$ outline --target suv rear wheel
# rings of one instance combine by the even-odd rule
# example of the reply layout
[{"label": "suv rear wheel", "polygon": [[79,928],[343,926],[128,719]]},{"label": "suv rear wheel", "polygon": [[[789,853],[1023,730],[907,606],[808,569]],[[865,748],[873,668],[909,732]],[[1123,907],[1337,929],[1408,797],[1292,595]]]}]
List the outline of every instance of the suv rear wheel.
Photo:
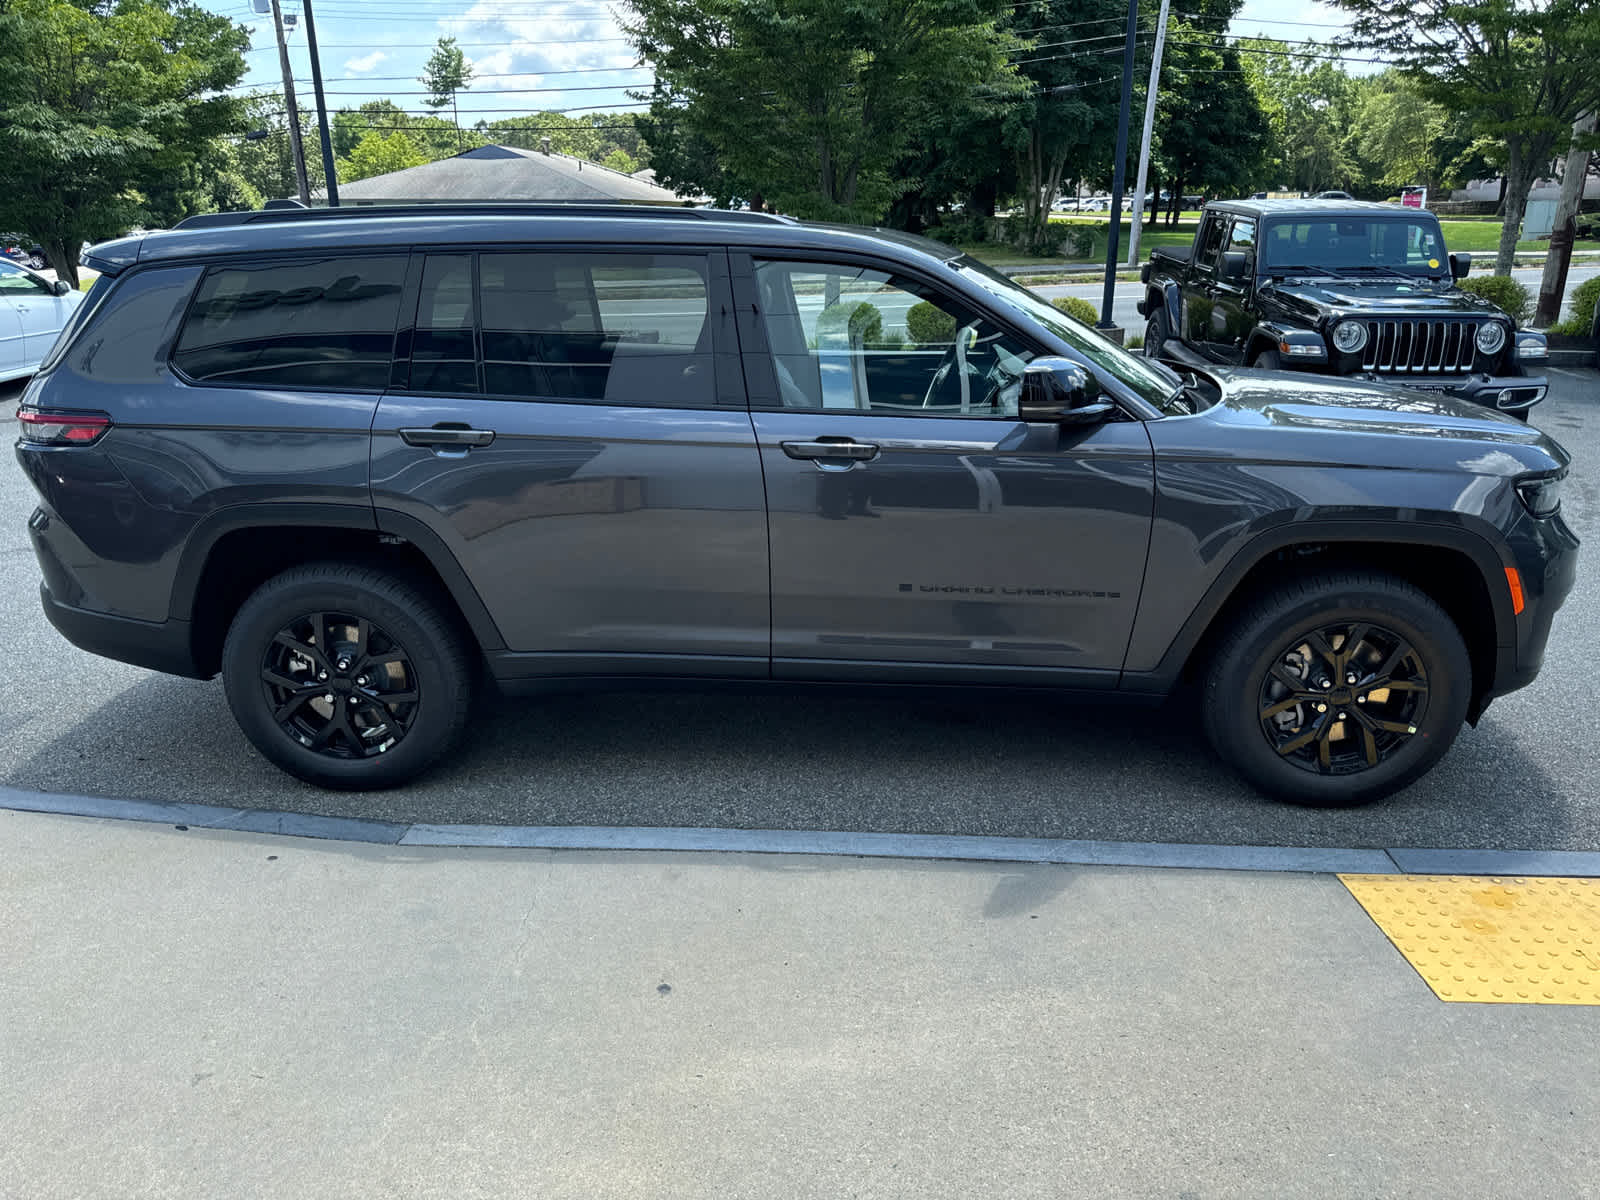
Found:
[{"label": "suv rear wheel", "polygon": [[442,608],[409,583],[380,570],[329,563],[295,567],[267,581],[244,602],[229,629],[222,656],[225,689],[238,725],[260,752],[284,770],[319,786],[348,789],[382,788],[405,782],[427,768],[453,745],[465,726],[471,699],[471,665],[464,637]]},{"label": "suv rear wheel", "polygon": [[1427,595],[1404,581],[1381,574],[1329,573],[1282,585],[1260,597],[1235,619],[1212,658],[1202,690],[1206,733],[1219,754],[1259,789],[1293,803],[1349,806],[1381,798],[1420,777],[1450,748],[1465,718],[1471,690],[1471,666],[1465,642],[1447,614]]}]

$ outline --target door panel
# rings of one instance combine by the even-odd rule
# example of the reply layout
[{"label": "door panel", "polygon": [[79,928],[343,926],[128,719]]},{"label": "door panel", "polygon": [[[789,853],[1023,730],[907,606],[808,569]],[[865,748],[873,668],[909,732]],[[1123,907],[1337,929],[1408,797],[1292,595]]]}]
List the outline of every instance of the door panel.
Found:
[{"label": "door panel", "polygon": [[23,327],[21,317],[7,297],[0,293],[0,378],[18,373],[24,370],[29,361],[25,355]]},{"label": "door panel", "polygon": [[770,630],[766,517],[759,456],[743,394],[723,254],[576,252],[569,250],[430,255],[419,272],[411,360],[379,407],[373,432],[372,487],[380,528],[397,512],[424,522],[443,538],[484,601],[515,661],[496,670],[530,674],[649,671],[649,656],[674,656],[676,668],[708,674],[766,675]]},{"label": "door panel", "polygon": [[13,297],[21,314],[24,333],[24,352],[29,363],[36,364],[43,361],[70,315],[69,301],[65,298],[41,293],[37,296]]},{"label": "door panel", "polygon": [[[1079,434],[1007,420],[757,412],[754,416],[766,476],[771,540],[774,673],[805,674],[803,659],[1119,671],[1136,611],[1151,521],[1153,479],[1151,446],[1142,424],[1122,421]],[[877,451],[871,458],[792,458],[784,443],[813,443],[826,438],[846,438]]]}]

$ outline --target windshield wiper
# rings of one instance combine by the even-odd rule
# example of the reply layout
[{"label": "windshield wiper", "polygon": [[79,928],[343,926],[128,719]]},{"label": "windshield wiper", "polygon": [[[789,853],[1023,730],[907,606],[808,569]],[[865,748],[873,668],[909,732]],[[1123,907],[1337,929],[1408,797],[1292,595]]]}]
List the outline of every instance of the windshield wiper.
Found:
[{"label": "windshield wiper", "polygon": [[1296,274],[1321,274],[1333,277],[1346,278],[1351,276],[1347,272],[1362,269],[1354,267],[1335,267],[1323,265],[1306,265],[1278,266],[1274,265],[1268,268],[1270,274],[1276,277],[1284,277]]}]

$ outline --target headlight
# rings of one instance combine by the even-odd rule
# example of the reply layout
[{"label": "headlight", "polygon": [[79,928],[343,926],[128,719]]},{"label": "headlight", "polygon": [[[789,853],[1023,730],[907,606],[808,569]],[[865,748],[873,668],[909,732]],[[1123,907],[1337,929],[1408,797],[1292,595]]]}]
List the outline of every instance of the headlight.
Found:
[{"label": "headlight", "polygon": [[1493,355],[1502,348],[1506,340],[1506,331],[1504,325],[1498,322],[1490,321],[1479,325],[1475,340],[1478,351],[1485,355]]},{"label": "headlight", "polygon": [[1559,512],[1566,476],[1547,476],[1522,480],[1517,483],[1517,491],[1524,504],[1536,518],[1549,518]]},{"label": "headlight", "polygon": [[1364,347],[1369,336],[1365,324],[1358,321],[1346,320],[1338,323],[1333,327],[1331,338],[1335,347],[1343,353],[1356,353]]}]

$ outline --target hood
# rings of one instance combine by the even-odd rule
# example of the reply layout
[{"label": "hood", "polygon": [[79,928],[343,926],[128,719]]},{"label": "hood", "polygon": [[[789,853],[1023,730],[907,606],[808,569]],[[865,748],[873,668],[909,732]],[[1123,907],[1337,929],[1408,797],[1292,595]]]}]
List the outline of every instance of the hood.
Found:
[{"label": "hood", "polygon": [[1445,315],[1505,317],[1501,309],[1473,294],[1433,280],[1390,276],[1368,280],[1352,278],[1292,278],[1263,285],[1258,294],[1273,297],[1296,307],[1317,312],[1355,312],[1414,316]]},{"label": "hood", "polygon": [[1382,434],[1466,440],[1533,447],[1555,446],[1542,432],[1502,413],[1447,394],[1421,392],[1387,384],[1289,372],[1241,372],[1209,368],[1204,372],[1221,389],[1221,400],[1205,413],[1216,422],[1258,428],[1299,429],[1352,434]]}]

